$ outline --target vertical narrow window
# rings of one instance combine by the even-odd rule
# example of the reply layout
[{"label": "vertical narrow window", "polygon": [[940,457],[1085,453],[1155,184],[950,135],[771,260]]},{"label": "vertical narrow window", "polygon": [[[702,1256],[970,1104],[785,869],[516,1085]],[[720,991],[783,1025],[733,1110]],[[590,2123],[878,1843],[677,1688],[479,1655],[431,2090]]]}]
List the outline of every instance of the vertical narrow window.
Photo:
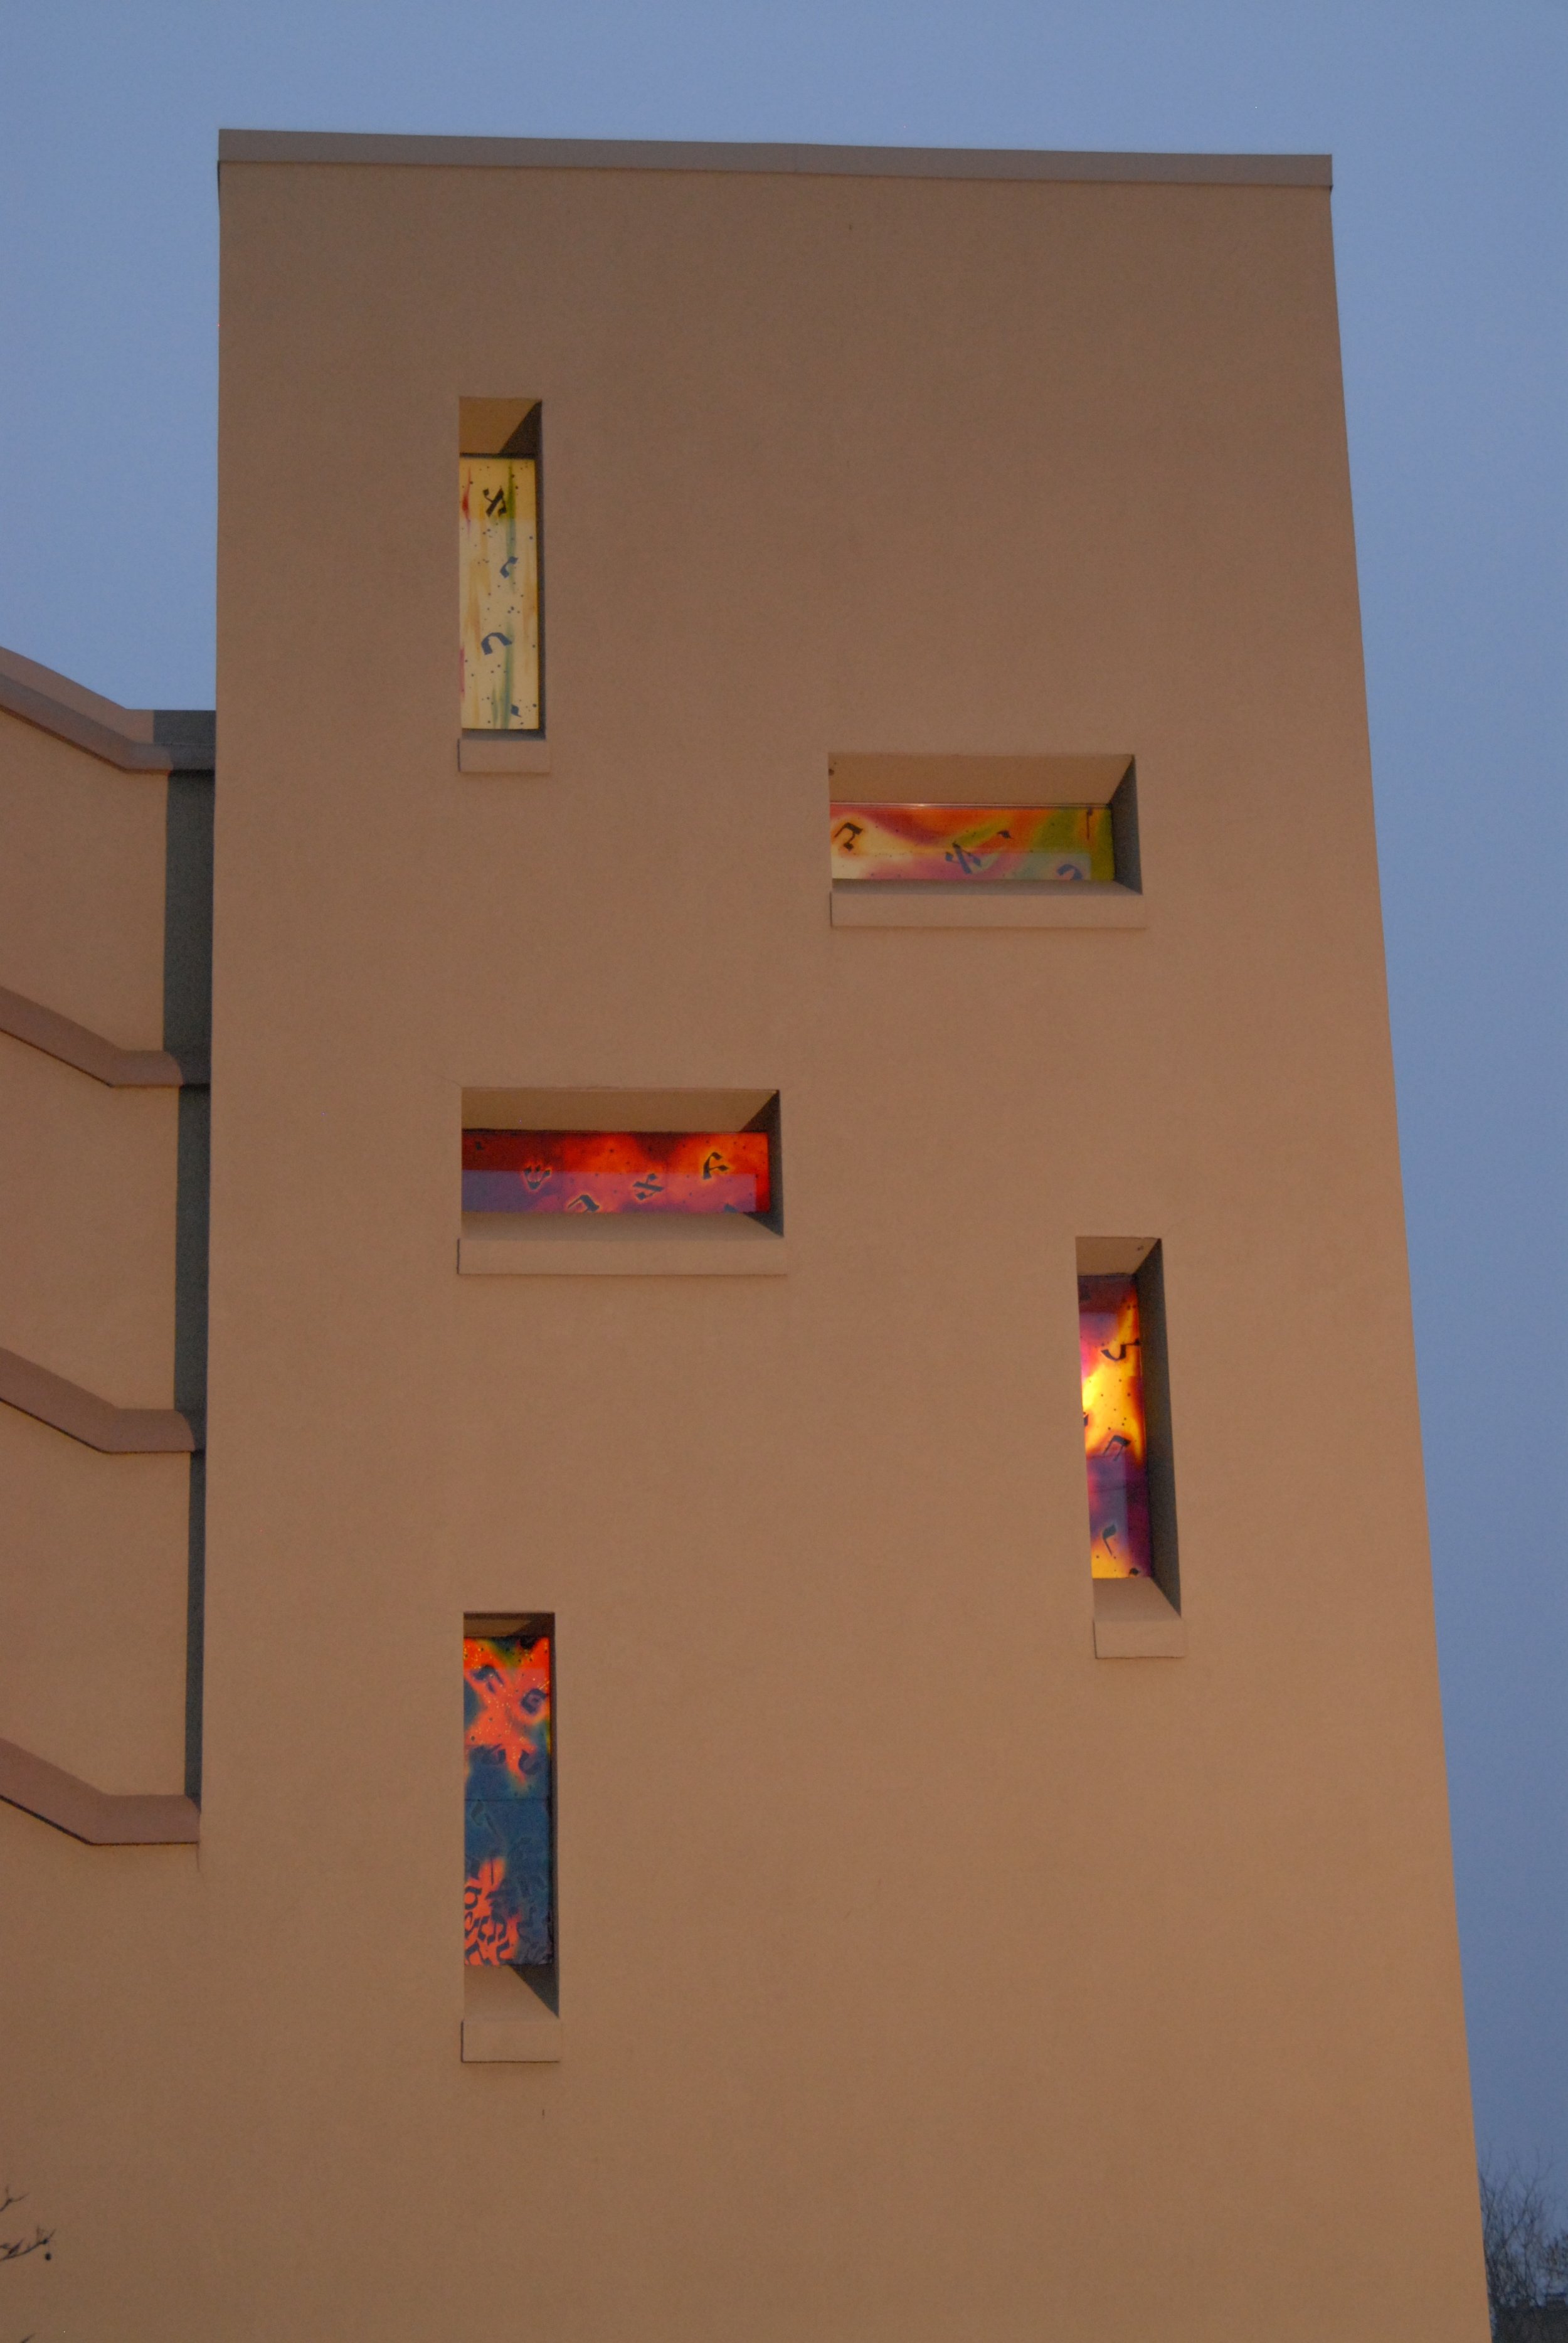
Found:
[{"label": "vertical narrow window", "polygon": [[1141,1317],[1136,1275],[1121,1272],[1079,1277],[1081,1370],[1091,1523],[1091,1574],[1100,1580],[1154,1576],[1149,1502],[1147,1418],[1144,1395]]},{"label": "vertical narrow window", "polygon": [[548,1968],[555,1961],[555,1875],[553,1815],[553,1623],[546,1619],[475,1619],[466,1622],[464,1657],[465,1714],[465,1963],[470,1966]]},{"label": "vertical narrow window", "polygon": [[465,731],[538,733],[543,728],[540,588],[540,408],[536,402],[467,399],[460,402],[459,512],[459,588],[461,727]]},{"label": "vertical narrow window", "polygon": [[1095,1585],[1095,1647],[1101,1656],[1153,1656],[1182,1651],[1162,1258],[1159,1242],[1144,1239],[1081,1239],[1077,1249],[1081,1402],[1088,1500],[1091,1573]]}]

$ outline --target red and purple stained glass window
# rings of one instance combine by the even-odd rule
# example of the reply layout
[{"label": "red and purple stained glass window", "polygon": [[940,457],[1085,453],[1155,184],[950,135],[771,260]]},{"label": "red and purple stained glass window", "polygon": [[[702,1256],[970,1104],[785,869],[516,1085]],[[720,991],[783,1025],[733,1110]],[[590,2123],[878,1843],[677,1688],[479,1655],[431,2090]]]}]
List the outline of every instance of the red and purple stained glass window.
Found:
[{"label": "red and purple stained glass window", "polygon": [[1052,885],[1111,882],[1116,877],[1112,816],[1109,806],[994,808],[836,801],[829,806],[831,874],[834,882],[947,884],[1017,883]]},{"label": "red and purple stained glass window", "polygon": [[465,1212],[552,1214],[765,1214],[772,1202],[768,1132],[693,1133],[541,1131],[476,1129],[463,1133],[463,1208]]},{"label": "red and purple stained glass window", "polygon": [[552,1829],[552,1715],[551,1636],[546,1632],[466,1635],[464,1653],[465,1715],[465,1963],[473,1966],[547,1966],[554,1959]]},{"label": "red and purple stained glass window", "polygon": [[1141,1329],[1137,1280],[1131,1273],[1079,1277],[1081,1389],[1091,1538],[1091,1573],[1095,1578],[1153,1577],[1149,1490],[1147,1418],[1143,1385]]}]

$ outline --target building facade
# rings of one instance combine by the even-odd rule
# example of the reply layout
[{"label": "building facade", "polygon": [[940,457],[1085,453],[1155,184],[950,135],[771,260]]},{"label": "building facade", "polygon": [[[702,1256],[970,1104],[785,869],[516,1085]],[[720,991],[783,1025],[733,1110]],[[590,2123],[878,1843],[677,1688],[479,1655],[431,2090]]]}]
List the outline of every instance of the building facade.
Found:
[{"label": "building facade", "polygon": [[975,155],[226,135],[224,144],[217,725],[121,709],[22,660],[0,661],[6,1289],[0,1423],[17,1510],[0,1702],[10,2167],[59,2244],[15,2275],[40,2338],[561,2337],[563,2343],[1253,2338],[1472,2343],[1485,2334],[1324,164],[1313,158]]}]

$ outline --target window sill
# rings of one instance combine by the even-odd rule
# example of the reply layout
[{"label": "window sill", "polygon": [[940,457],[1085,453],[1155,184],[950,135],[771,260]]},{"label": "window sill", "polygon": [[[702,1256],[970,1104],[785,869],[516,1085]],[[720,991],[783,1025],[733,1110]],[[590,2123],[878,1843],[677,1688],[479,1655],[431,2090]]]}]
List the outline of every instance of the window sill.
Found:
[{"label": "window sill", "polygon": [[759,1222],[739,1216],[709,1220],[620,1216],[573,1219],[563,1228],[561,1215],[467,1214],[457,1251],[457,1271],[464,1275],[759,1276],[785,1274],[789,1262],[783,1239]]},{"label": "window sill", "polygon": [[551,769],[548,741],[539,735],[466,733],[459,737],[457,760],[459,772],[477,774],[501,774],[548,775]]},{"label": "window sill", "polygon": [[837,927],[905,928],[1142,928],[1147,924],[1144,896],[1117,882],[1052,886],[1023,884],[977,887],[837,881],[831,889],[831,923]]},{"label": "window sill", "polygon": [[1094,1647],[1097,1659],[1174,1657],[1186,1654],[1186,1624],[1157,1584],[1149,1578],[1100,1579],[1093,1581]]},{"label": "window sill", "polygon": [[462,2063],[558,2064],[563,2056],[562,2025],[534,1992],[511,1968],[464,1967],[464,2012],[461,2034]]}]

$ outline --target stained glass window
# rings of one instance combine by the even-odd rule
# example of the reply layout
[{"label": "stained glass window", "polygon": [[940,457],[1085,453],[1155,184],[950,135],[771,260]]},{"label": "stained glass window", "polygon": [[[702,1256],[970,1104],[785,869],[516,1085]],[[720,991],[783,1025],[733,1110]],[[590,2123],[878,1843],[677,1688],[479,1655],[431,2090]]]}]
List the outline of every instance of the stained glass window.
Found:
[{"label": "stained glass window", "polygon": [[552,1639],[548,1632],[523,1631],[466,1635],[464,1648],[466,1798],[465,1962],[473,1966],[547,1966],[554,1959],[552,1829]]},{"label": "stained glass window", "polygon": [[968,884],[1020,882],[1052,885],[1112,881],[1116,877],[1112,817],[1109,805],[1010,808],[837,802],[830,804],[831,876],[836,882]]},{"label": "stained glass window", "polygon": [[538,466],[532,458],[464,455],[459,460],[461,721],[464,730],[536,731],[540,728]]},{"label": "stained glass window", "polygon": [[1148,1431],[1142,1359],[1142,1332],[1137,1279],[1131,1273],[1079,1277],[1081,1390],[1091,1538],[1091,1572],[1096,1579],[1153,1576],[1149,1481]]},{"label": "stained glass window", "polygon": [[765,1214],[772,1205],[769,1136],[762,1131],[736,1133],[550,1131],[472,1129],[463,1132],[463,1207],[466,1212],[556,1214]]}]

